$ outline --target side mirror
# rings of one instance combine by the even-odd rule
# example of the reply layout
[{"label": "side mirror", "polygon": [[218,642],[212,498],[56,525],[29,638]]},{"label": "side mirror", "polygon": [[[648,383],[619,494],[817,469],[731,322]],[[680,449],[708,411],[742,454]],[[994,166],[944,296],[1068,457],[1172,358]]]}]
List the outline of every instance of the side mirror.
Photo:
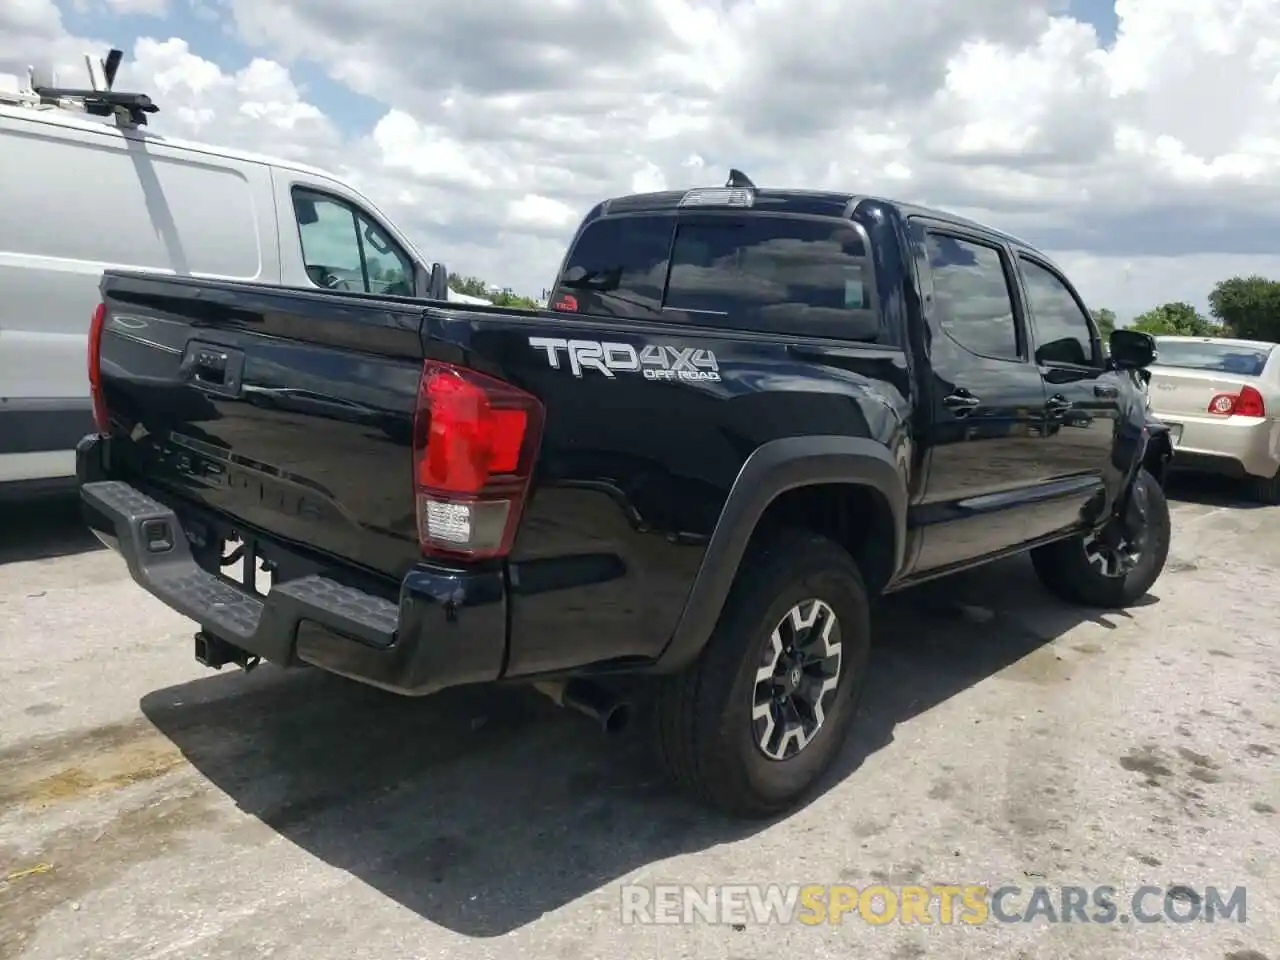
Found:
[{"label": "side mirror", "polygon": [[443,263],[436,262],[431,265],[428,284],[427,299],[443,301],[448,300],[448,275],[446,267]]},{"label": "side mirror", "polygon": [[1113,331],[1109,339],[1109,347],[1112,364],[1119,369],[1142,369],[1154,363],[1158,357],[1155,339],[1150,334],[1124,329]]}]

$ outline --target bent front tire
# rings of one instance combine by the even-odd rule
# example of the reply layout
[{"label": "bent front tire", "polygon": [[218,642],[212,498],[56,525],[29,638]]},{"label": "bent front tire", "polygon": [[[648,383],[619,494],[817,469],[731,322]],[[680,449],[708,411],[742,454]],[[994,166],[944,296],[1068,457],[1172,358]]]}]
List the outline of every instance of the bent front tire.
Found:
[{"label": "bent front tire", "polygon": [[789,531],[771,536],[747,555],[707,647],[690,668],[659,683],[656,707],[658,751],[665,766],[680,786],[703,802],[735,817],[772,817],[798,804],[832,765],[844,742],[863,686],[870,649],[869,603],[860,573],[849,554],[831,540],[813,534]]},{"label": "bent front tire", "polygon": [[1052,593],[1071,603],[1107,609],[1127,607],[1143,597],[1159,578],[1167,561],[1171,537],[1171,523],[1167,500],[1158,480],[1143,467],[1135,477],[1131,500],[1125,517],[1112,519],[1109,530],[1086,536],[1078,536],[1032,549],[1031,559],[1039,578]]}]

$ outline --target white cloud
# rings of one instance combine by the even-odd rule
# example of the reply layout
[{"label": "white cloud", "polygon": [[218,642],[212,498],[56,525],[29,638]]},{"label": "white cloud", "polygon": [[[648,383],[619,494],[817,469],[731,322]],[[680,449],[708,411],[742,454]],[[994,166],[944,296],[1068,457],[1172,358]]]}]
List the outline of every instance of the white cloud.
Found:
[{"label": "white cloud", "polygon": [[107,5],[116,15],[145,15],[157,17],[163,17],[169,12],[167,0],[106,0]]},{"label": "white cloud", "polygon": [[[1239,271],[1280,272],[1280,4],[1266,0],[1117,0],[1117,41],[1104,49],[1092,27],[1065,16],[1066,0],[716,0],[474,0],[464,5],[445,0],[282,0],[274,4],[227,0],[204,10],[221,10],[260,57],[236,72],[191,54],[200,37],[169,38],[162,26],[134,46],[120,82],[153,92],[162,109],[154,129],[298,157],[347,173],[420,239],[421,249],[463,271],[534,293],[549,283],[577,219],[600,198],[627,192],[716,183],[735,165],[763,184],[878,192],[955,209],[1045,245],[1076,277],[1090,302],[1128,315],[1166,299],[1203,300],[1214,280]],[[67,37],[52,0],[8,0],[0,10],[0,66],[37,53],[74,65],[87,40]],[[366,134],[346,134],[299,90],[292,71],[307,58],[339,81],[383,104],[383,117]],[[136,8],[157,0],[109,0]]]}]

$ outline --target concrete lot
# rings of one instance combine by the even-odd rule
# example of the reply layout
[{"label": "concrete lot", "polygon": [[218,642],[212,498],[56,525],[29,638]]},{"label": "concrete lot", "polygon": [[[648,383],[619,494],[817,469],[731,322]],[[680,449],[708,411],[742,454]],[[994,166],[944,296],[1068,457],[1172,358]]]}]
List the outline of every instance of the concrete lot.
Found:
[{"label": "concrete lot", "polygon": [[[1167,571],[1146,603],[1124,615],[1092,615],[1050,601],[1021,560],[895,598],[879,614],[875,676],[849,751],[828,789],[806,808],[774,825],[728,826],[668,793],[634,738],[609,739],[535,696],[503,691],[460,692],[407,702],[312,672],[208,673],[190,658],[190,624],[133,586],[118,558],[91,545],[62,506],[0,515],[0,950],[2,960],[210,958],[560,958],[769,958],[788,950],[816,958],[1123,958],[1280,960],[1280,636],[1275,603],[1280,557],[1280,510],[1229,504],[1228,489],[1179,484],[1173,551]],[[870,925],[850,914],[840,925],[621,925],[621,883],[1016,884],[1007,909],[1024,909],[1033,886],[1114,886],[1121,913],[1142,884],[1175,889],[1172,902],[1191,913],[1207,886],[1247,888],[1247,922]]]}]

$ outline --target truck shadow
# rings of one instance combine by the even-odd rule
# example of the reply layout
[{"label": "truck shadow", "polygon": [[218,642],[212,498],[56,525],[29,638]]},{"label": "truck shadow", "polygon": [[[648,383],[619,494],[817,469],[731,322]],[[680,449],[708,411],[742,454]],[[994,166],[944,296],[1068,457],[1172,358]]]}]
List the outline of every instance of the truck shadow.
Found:
[{"label": "truck shadow", "polygon": [[1248,499],[1243,481],[1214,475],[1180,471],[1170,473],[1166,486],[1166,491],[1170,500],[1195,503],[1217,507],[1229,507],[1237,509],[1255,509],[1265,507],[1265,504]]},{"label": "truck shadow", "polygon": [[[469,937],[500,936],[660,860],[740,839],[770,826],[728,822],[674,794],[651,762],[642,729],[610,739],[531,691],[494,688],[452,690],[424,700],[401,699],[317,672],[282,673],[265,670],[249,679],[214,676],[149,694],[141,710],[199,771],[242,808],[315,857],[349,873],[426,919]],[[849,747],[823,792],[855,776],[862,759],[893,742],[895,727],[998,672],[1023,671],[1030,682],[1053,682],[1052,669],[1039,678],[1036,658],[1055,659],[1044,645],[1091,614],[1056,604],[1034,583],[1026,561],[1012,561],[892,598],[879,609],[872,676]]]},{"label": "truck shadow", "polygon": [[31,500],[0,500],[0,564],[35,561],[74,555],[104,548],[90,532],[83,521],[78,494],[70,494]]}]

